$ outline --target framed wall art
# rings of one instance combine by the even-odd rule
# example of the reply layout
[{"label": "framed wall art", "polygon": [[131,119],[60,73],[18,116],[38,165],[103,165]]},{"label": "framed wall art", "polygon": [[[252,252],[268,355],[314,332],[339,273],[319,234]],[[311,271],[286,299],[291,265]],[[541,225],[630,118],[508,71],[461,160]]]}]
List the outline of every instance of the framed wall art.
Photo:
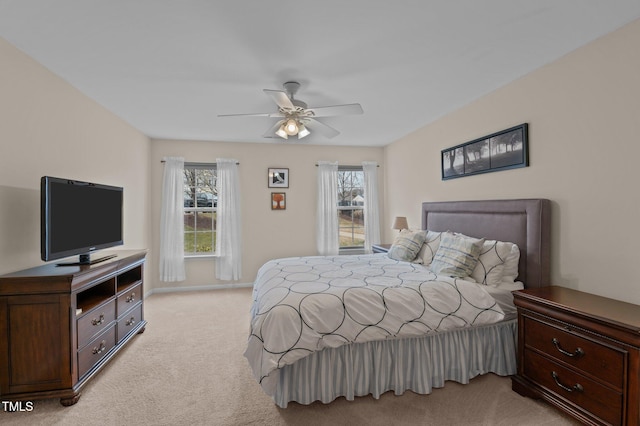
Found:
[{"label": "framed wall art", "polygon": [[271,209],[274,210],[285,210],[286,208],[286,193],[282,192],[272,192],[271,195]]},{"label": "framed wall art", "polygon": [[268,168],[268,188],[289,188],[289,168]]},{"label": "framed wall art", "polygon": [[528,123],[520,125],[455,146],[441,151],[441,160],[442,180],[457,178],[472,175],[529,166],[528,153]]}]

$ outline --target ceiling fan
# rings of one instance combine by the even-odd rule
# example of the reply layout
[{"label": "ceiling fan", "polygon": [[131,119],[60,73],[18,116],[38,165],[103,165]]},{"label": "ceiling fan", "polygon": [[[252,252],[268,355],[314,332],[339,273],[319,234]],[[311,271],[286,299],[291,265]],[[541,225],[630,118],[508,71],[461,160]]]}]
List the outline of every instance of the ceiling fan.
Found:
[{"label": "ceiling fan", "polygon": [[278,90],[262,89],[266,94],[272,97],[278,107],[278,112],[272,113],[234,114],[218,115],[218,117],[243,116],[272,117],[280,119],[272,127],[263,134],[264,137],[273,137],[278,136],[286,140],[290,136],[296,136],[300,139],[306,137],[314,130],[328,138],[336,137],[340,132],[334,128],[318,120],[317,117],[323,117],[356,114],[363,114],[363,109],[359,103],[309,108],[306,103],[294,98],[301,84],[292,80],[283,84],[284,90]]}]

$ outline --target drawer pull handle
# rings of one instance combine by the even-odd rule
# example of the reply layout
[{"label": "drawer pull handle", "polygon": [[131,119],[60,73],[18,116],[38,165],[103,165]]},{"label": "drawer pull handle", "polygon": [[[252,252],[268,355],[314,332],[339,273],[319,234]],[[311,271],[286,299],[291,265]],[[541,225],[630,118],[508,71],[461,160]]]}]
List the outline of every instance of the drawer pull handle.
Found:
[{"label": "drawer pull handle", "polygon": [[126,298],[126,303],[130,303],[134,301],[135,301],[135,292],[132,292],[131,295]]},{"label": "drawer pull handle", "polygon": [[131,317],[128,321],[125,322],[126,326],[129,326],[135,324],[136,320],[135,322],[135,317]]},{"label": "drawer pull handle", "polygon": [[559,378],[556,372],[554,370],[551,374],[556,384],[561,388],[567,391],[568,392],[572,392],[576,391],[579,392],[583,392],[583,386],[578,383],[576,383],[573,387],[569,387],[561,383],[560,384]]},{"label": "drawer pull handle", "polygon": [[105,320],[104,314],[101,314],[98,319],[95,319],[95,318],[91,320],[91,324],[94,326],[97,326],[103,324]]},{"label": "drawer pull handle", "polygon": [[99,354],[103,352],[106,348],[106,342],[104,339],[100,344],[100,346],[98,347],[94,347],[92,351],[93,354]]},{"label": "drawer pull handle", "polygon": [[572,353],[565,350],[561,348],[559,342],[557,338],[552,338],[552,342],[558,351],[565,355],[570,357],[574,357],[578,358],[585,355],[585,353],[583,349],[579,347]]}]

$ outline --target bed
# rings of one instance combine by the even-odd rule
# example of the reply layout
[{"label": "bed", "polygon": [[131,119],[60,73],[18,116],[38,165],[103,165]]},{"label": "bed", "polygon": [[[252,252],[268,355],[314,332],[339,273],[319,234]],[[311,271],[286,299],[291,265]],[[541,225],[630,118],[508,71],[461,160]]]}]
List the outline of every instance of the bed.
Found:
[{"label": "bed", "polygon": [[[515,374],[517,325],[510,290],[548,285],[549,279],[550,201],[543,199],[507,200],[443,202],[426,202],[422,204],[422,229],[434,235],[458,233],[466,237],[514,243],[519,251],[514,287],[481,285],[470,280],[436,275],[420,263],[393,260],[385,254],[327,257],[315,256],[271,260],[262,267],[254,284],[251,329],[245,354],[260,385],[279,407],[285,408],[291,400],[305,405],[317,401],[328,403],[341,396],[349,400],[369,394],[376,398],[388,390],[400,395],[407,390],[426,395],[449,379],[466,385],[473,377],[491,372],[503,376]],[[377,301],[365,308],[359,295],[371,293]],[[364,317],[365,310],[374,314]]]}]

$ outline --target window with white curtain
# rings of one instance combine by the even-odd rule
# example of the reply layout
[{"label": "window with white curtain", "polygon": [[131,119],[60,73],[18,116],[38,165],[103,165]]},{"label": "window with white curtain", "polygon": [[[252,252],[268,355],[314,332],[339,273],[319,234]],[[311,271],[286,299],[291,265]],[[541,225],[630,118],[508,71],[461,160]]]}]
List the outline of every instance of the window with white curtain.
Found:
[{"label": "window with white curtain", "polygon": [[217,206],[216,177],[216,163],[185,163],[184,168],[184,251],[185,257],[208,255],[214,255],[216,244],[216,216]]},{"label": "window with white curtain", "polygon": [[365,242],[364,205],[364,174],[362,166],[338,166],[338,206],[339,224],[338,228],[339,236],[339,245],[340,251],[346,251],[354,249],[363,249]]}]

